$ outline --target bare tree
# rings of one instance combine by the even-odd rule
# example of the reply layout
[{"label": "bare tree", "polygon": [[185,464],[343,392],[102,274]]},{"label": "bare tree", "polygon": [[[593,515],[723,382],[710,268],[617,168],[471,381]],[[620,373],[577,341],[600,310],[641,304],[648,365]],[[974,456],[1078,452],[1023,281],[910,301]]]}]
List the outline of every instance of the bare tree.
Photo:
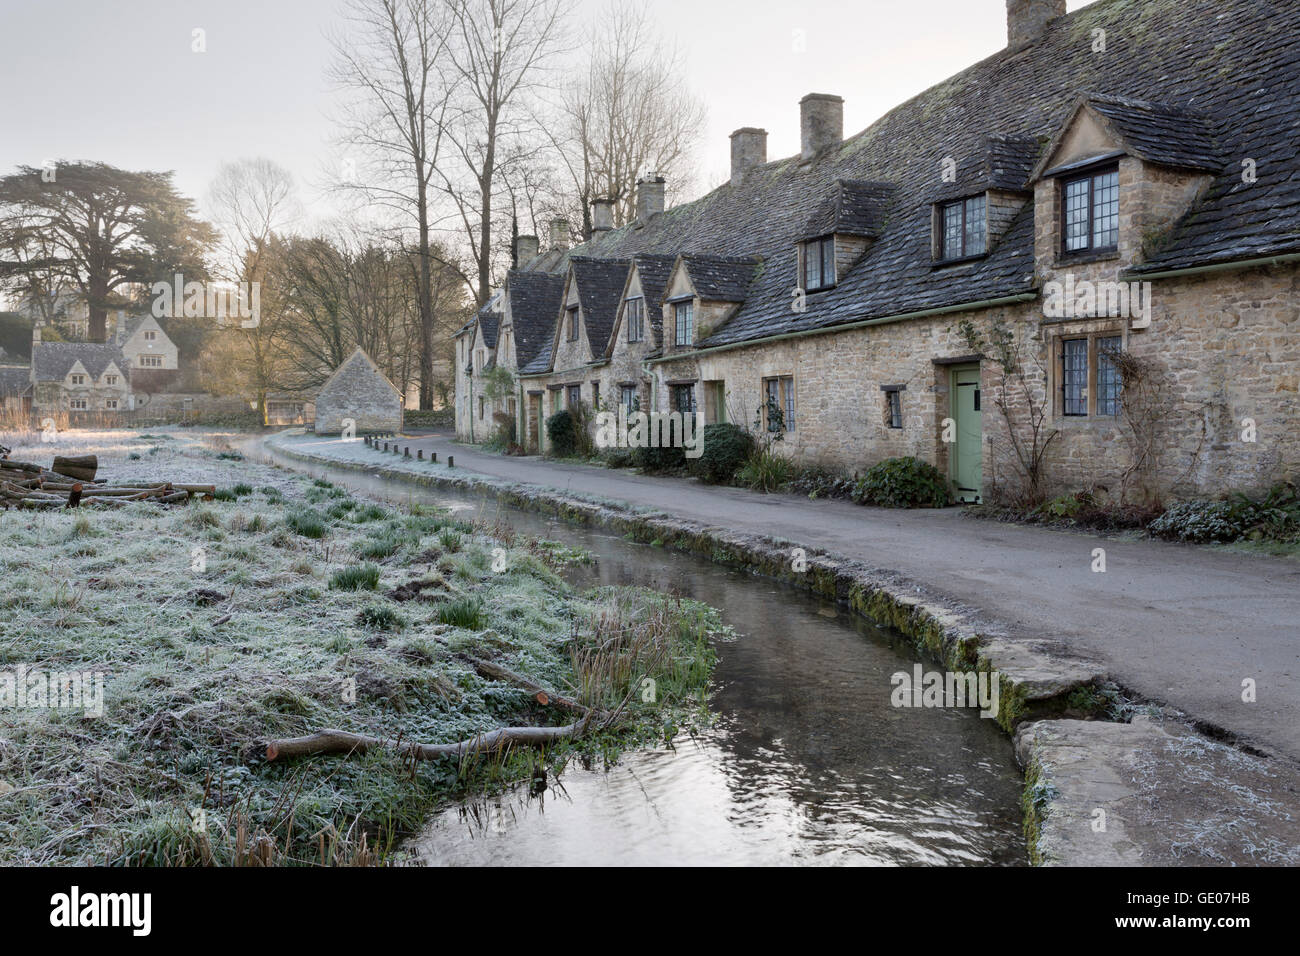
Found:
[{"label": "bare tree", "polygon": [[663,173],[676,191],[688,192],[695,176],[694,151],[707,115],[702,104],[684,85],[679,52],[655,33],[646,3],[615,2],[606,7],[586,37],[590,57],[585,73],[565,90],[559,106],[564,122],[554,141],[562,164],[576,194],[585,237],[591,234],[591,202],[601,197],[615,200],[615,226],[635,218],[635,181],[647,171]]},{"label": "bare tree", "polygon": [[[435,222],[430,185],[437,173],[458,76],[448,46],[458,24],[452,0],[352,0],[345,15],[349,27],[334,42],[336,57],[331,73],[338,85],[354,94],[344,109],[342,140],[357,154],[344,161],[350,168],[337,180],[341,186],[358,190],[367,201],[393,211],[414,230],[417,261],[416,294],[421,340],[420,407],[432,408],[435,319],[432,296],[434,250],[430,238]],[[439,259],[440,265],[457,268],[455,263]]]},{"label": "bare tree", "polygon": [[294,195],[294,181],[288,170],[269,159],[259,157],[226,163],[221,166],[208,191],[207,203],[214,222],[221,234],[218,272],[228,281],[250,281],[250,274],[263,272],[263,259],[272,234],[285,231],[297,218],[299,211]]},{"label": "bare tree", "polygon": [[449,0],[456,40],[450,47],[451,61],[458,83],[457,110],[447,118],[446,136],[458,163],[439,168],[442,189],[455,208],[455,215],[470,245],[476,280],[473,284],[479,306],[488,301],[493,285],[493,265],[498,254],[494,220],[502,218],[494,203],[503,190],[503,172],[532,154],[543,137],[537,116],[535,92],[546,82],[549,69],[564,47],[563,27],[570,0]]}]

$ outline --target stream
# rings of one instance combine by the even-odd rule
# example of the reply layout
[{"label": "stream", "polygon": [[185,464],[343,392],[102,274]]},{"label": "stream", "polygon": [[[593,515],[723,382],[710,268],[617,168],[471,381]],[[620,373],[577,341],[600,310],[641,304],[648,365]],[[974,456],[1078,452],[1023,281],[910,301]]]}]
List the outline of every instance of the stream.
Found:
[{"label": "stream", "polygon": [[526,786],[439,813],[406,846],[422,863],[434,865],[775,865],[803,863],[865,865],[1022,865],[1027,861],[1020,812],[1022,779],[1008,737],[974,710],[897,708],[890,706],[891,673],[911,670],[917,658],[902,640],[827,600],[770,580],[716,565],[702,558],[630,542],[600,529],[583,528],[456,491],[424,488],[361,472],[300,462],[253,443],[244,453],[397,504],[418,501],[507,522],[519,531],[592,551],[596,562],[568,574],[574,585],[639,585],[696,598],[717,607],[738,638],[719,644],[711,706],[717,721],[696,738],[680,736],[671,748],[627,752],[610,768],[571,765],[538,796]]}]

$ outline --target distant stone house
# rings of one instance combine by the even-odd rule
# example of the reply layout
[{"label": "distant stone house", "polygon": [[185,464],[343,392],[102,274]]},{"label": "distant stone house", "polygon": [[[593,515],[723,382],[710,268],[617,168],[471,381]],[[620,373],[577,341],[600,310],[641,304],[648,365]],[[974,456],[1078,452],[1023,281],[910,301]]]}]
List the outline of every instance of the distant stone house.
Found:
[{"label": "distant stone house", "polygon": [[32,398],[31,367],[27,365],[0,365],[0,414],[8,416],[25,416],[30,413]]},{"label": "distant stone house", "polygon": [[83,415],[110,415],[129,410],[132,406],[129,374],[131,366],[118,347],[108,344],[34,341],[31,370],[32,392],[32,411],[37,414],[56,413],[69,413],[76,417]]},{"label": "distant stone house", "polygon": [[358,347],[323,384],[315,399],[315,433],[320,434],[338,434],[344,431],[348,419],[354,425],[357,436],[370,432],[396,432],[401,430],[403,422],[403,407],[401,393],[384,374],[364,350]]},{"label": "distant stone house", "polygon": [[[590,404],[639,399],[645,411],[696,408],[710,420],[784,431],[780,451],[798,463],[853,473],[889,457],[917,456],[940,468],[965,500],[1023,492],[1027,451],[1038,453],[1046,490],[1106,489],[1178,497],[1263,485],[1294,474],[1300,454],[1300,183],[1294,153],[1300,107],[1300,5],[1236,0],[1100,0],[1067,16],[1064,0],[1018,0],[1008,5],[1008,47],[900,106],[854,137],[844,138],[840,97],[813,93],[800,102],[801,151],[769,162],[764,131],[748,127],[733,134],[731,180],[693,203],[665,210],[663,180],[650,174],[638,184],[636,221],[612,230],[598,212],[588,241],[555,257],[518,258],[490,305],[457,336],[463,353],[489,317],[502,329],[550,317],[546,344],[511,362],[525,406],[518,432],[539,449],[543,417],[574,398]],[[458,371],[457,433],[482,441],[472,422],[474,376]],[[519,309],[515,292],[538,285],[537,272],[558,278],[560,289]],[[603,292],[622,269],[621,294]],[[1103,30],[1108,51],[1091,49]]]}]

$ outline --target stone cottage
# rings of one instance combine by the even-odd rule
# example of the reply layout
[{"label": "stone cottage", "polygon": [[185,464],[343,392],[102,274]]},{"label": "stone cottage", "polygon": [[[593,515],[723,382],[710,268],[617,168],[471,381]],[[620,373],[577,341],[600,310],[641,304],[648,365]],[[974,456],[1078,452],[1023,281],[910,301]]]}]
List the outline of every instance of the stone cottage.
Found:
[{"label": "stone cottage", "polygon": [[[1008,0],[1008,47],[896,108],[860,134],[844,138],[841,97],[811,93],[799,103],[800,154],[769,162],[764,130],[746,127],[733,134],[731,180],[695,202],[665,210],[663,180],[650,173],[639,183],[636,221],[612,230],[598,206],[590,238],[557,256],[525,258],[458,341],[473,341],[516,376],[517,430],[530,448],[544,447],[544,416],[577,400],[595,406],[638,401],[645,410],[700,409],[707,419],[784,432],[780,449],[797,462],[853,473],[886,458],[912,454],[938,466],[965,500],[1097,487],[1113,494],[1174,497],[1265,485],[1293,473],[1300,448],[1300,188],[1294,145],[1300,114],[1300,4],[1236,0],[1102,0],[1067,16],[1064,0]],[[548,344],[528,357],[489,347],[478,326],[494,316],[503,329],[513,288],[540,271],[558,278],[562,291],[532,307],[550,311]],[[458,434],[481,441],[470,425],[494,411],[487,399],[458,405]],[[472,394],[473,366],[456,383]]]},{"label": "stone cottage", "polygon": [[320,434],[338,434],[344,431],[346,419],[353,421],[357,437],[369,432],[399,432],[403,423],[402,393],[388,379],[364,350],[359,347],[339,367],[320,388],[315,400],[315,433]]}]

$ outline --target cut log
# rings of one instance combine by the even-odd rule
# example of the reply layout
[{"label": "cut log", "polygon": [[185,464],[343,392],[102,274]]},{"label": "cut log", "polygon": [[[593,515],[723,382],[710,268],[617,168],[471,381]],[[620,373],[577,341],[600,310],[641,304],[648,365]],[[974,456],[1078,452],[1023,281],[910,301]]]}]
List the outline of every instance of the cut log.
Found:
[{"label": "cut log", "polygon": [[539,703],[553,706],[583,714],[588,714],[606,721],[609,715],[603,711],[593,711],[580,703],[551,692],[526,676],[517,673],[495,663],[466,655],[464,659],[468,661],[480,675],[493,679],[502,680],[515,685],[529,693]]},{"label": "cut log", "polygon": [[84,481],[91,481],[95,479],[98,467],[97,455],[83,455],[81,456],[54,456],[52,470],[60,474]]},{"label": "cut log", "polygon": [[41,465],[32,463],[10,460],[0,460],[0,469],[15,471],[23,471],[38,474],[45,470]]},{"label": "cut log", "polygon": [[588,720],[559,727],[532,727],[504,728],[450,744],[425,744],[411,743],[330,729],[319,731],[304,737],[271,740],[267,743],[266,756],[270,762],[279,758],[336,753],[362,753],[375,748],[390,748],[424,761],[452,757],[456,758],[504,749],[511,746],[542,746],[585,733]]},{"label": "cut log", "polygon": [[76,484],[71,489],[68,496],[66,508],[77,508],[80,503],[83,489],[81,484]]}]

